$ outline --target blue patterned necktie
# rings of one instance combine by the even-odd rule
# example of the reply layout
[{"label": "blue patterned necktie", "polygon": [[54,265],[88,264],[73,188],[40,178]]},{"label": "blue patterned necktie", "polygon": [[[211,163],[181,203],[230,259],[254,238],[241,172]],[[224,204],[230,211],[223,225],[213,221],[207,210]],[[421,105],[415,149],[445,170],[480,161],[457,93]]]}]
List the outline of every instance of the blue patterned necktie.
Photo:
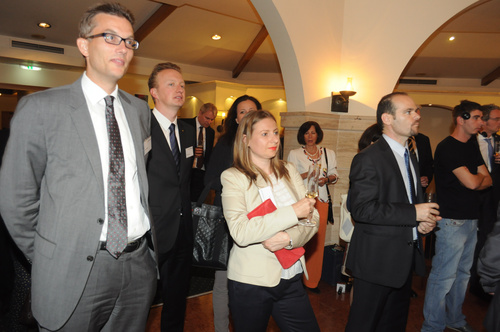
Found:
[{"label": "blue patterned necktie", "polygon": [[169,136],[171,149],[176,165],[177,169],[178,174],[179,173],[180,167],[180,155],[177,140],[175,133],[175,125],[176,124],[172,123],[169,128],[170,132]]},{"label": "blue patterned necktie", "polygon": [[[416,195],[414,186],[414,182],[411,170],[410,163],[410,158],[408,149],[405,149],[404,157],[405,161],[406,170],[409,184],[410,194],[410,204],[414,204],[416,200]],[[416,239],[416,246],[419,251],[420,249],[420,242],[418,232],[415,226],[413,229],[414,239]]]},{"label": "blue patterned necktie", "polygon": [[407,174],[409,184],[410,194],[410,203],[413,204],[415,197],[414,183],[412,174],[410,166],[410,161],[408,149],[405,149],[404,157],[405,159],[405,163]]},{"label": "blue patterned necktie", "polygon": [[108,185],[108,224],[106,244],[106,249],[113,257],[118,258],[126,246],[128,241],[127,234],[127,218],[125,188],[125,167],[124,158],[119,129],[115,116],[113,103],[114,97],[112,96],[105,97],[106,109],[106,120],[109,143],[109,162]]},{"label": "blue patterned necktie", "polygon": [[490,164],[490,168],[493,165],[494,161],[494,154],[492,142],[492,137],[486,137],[485,140],[487,144],[488,148],[488,156]]}]

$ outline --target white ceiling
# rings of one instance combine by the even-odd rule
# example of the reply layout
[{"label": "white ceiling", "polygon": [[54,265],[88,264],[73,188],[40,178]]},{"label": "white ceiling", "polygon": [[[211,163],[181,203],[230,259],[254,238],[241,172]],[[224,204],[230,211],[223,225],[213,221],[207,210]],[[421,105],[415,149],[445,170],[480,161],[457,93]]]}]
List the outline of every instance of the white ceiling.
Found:
[{"label": "white ceiling", "polygon": [[[177,7],[172,14],[156,27],[142,42],[136,56],[192,65],[232,71],[245,53],[259,31],[263,24],[249,0],[163,0],[163,2]],[[407,77],[458,78],[482,78],[500,66],[500,0],[492,0],[475,7],[449,21],[425,43],[410,62],[402,75]],[[94,4],[97,0],[21,0],[11,1],[3,0],[0,6],[0,35],[33,40],[34,43],[51,43],[75,46],[78,22],[85,9]],[[280,73],[280,68],[271,39],[268,36],[243,71],[247,72]],[[136,18],[135,31],[162,5],[161,3],[148,0],[118,0],[133,12]],[[51,29],[39,29],[36,24],[42,20],[53,24]],[[214,34],[222,35],[222,40],[215,42],[209,37]],[[457,37],[454,42],[447,41],[450,35]],[[0,61],[10,61],[4,57]],[[424,17],[421,24],[425,24]]]}]

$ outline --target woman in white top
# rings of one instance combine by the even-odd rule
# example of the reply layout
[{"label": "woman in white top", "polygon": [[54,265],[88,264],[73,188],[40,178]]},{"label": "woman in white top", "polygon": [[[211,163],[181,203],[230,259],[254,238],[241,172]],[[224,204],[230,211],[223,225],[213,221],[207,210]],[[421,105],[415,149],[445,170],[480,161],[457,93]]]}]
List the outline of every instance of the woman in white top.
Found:
[{"label": "woman in white top", "polygon": [[[233,166],[222,173],[222,203],[229,230],[234,241],[228,264],[228,274],[229,304],[236,332],[265,332],[271,315],[282,331],[320,331],[307,294],[301,282],[303,272],[307,275],[304,258],[300,248],[317,232],[317,226],[310,227],[298,225],[299,220],[312,215],[312,220],[317,223],[319,219],[318,212],[314,209],[315,199],[305,198],[305,188],[300,175],[292,164],[288,164],[277,157],[280,145],[279,134],[276,122],[271,112],[257,110],[246,114],[238,128],[233,150],[234,158]],[[260,212],[249,218],[248,214],[252,212],[264,202],[269,203],[268,198],[276,208]],[[278,260],[278,253],[287,255],[288,265]],[[298,251],[298,255],[292,255]]]},{"label": "woman in white top", "polygon": [[[303,146],[297,149],[291,150],[288,156],[288,161],[295,165],[305,183],[309,166],[315,164],[321,164],[322,174],[320,173],[318,202],[316,206],[320,214],[320,223],[318,233],[306,246],[306,258],[307,268],[309,272],[309,279],[304,281],[304,285],[310,290],[319,294],[318,284],[321,277],[326,232],[329,210],[329,198],[328,185],[337,183],[338,179],[336,156],[334,151],[318,146],[322,141],[323,137],[323,131],[317,122],[309,121],[302,124],[297,134],[297,141]],[[329,221],[333,222],[333,211],[331,211],[332,220]]]}]

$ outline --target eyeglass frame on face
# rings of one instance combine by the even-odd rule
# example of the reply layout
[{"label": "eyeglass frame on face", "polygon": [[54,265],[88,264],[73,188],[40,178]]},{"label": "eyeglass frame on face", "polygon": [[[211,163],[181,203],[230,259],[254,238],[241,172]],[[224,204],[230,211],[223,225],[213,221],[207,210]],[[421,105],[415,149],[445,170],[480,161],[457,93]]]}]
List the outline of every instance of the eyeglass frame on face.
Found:
[{"label": "eyeglass frame on face", "polygon": [[[132,50],[137,50],[139,47],[139,42],[136,40],[132,38],[123,38],[113,33],[109,33],[103,32],[105,33],[101,33],[85,37],[92,39],[98,37],[103,37],[104,41],[109,44],[116,45],[120,45],[122,41],[124,41],[125,47]],[[114,42],[114,39],[109,39],[110,37],[119,39],[119,42],[117,43]],[[130,44],[130,43],[134,43],[135,47]]]}]

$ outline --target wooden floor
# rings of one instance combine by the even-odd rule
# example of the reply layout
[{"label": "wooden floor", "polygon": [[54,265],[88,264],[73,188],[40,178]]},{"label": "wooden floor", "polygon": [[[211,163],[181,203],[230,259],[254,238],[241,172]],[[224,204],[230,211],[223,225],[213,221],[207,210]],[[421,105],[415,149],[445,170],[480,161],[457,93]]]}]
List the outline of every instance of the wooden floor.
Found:
[{"label": "wooden floor", "polygon": [[[344,330],[347,321],[349,310],[349,293],[338,295],[333,287],[326,283],[320,282],[320,294],[309,293],[309,297],[318,321],[321,331],[335,332]],[[185,322],[185,332],[206,332],[213,331],[212,295],[209,294],[188,299],[187,311]],[[425,290],[424,282],[422,278],[416,277],[413,281],[413,288],[419,296],[411,300],[410,310],[406,332],[420,331],[423,321],[423,316],[422,312]],[[468,292],[464,303],[463,310],[469,324],[478,331],[486,332],[482,324],[489,303],[473,295]],[[161,307],[156,307],[151,309],[147,327],[147,332],[153,332],[160,331],[160,319]],[[281,331],[271,319],[267,332],[276,332]]]}]

